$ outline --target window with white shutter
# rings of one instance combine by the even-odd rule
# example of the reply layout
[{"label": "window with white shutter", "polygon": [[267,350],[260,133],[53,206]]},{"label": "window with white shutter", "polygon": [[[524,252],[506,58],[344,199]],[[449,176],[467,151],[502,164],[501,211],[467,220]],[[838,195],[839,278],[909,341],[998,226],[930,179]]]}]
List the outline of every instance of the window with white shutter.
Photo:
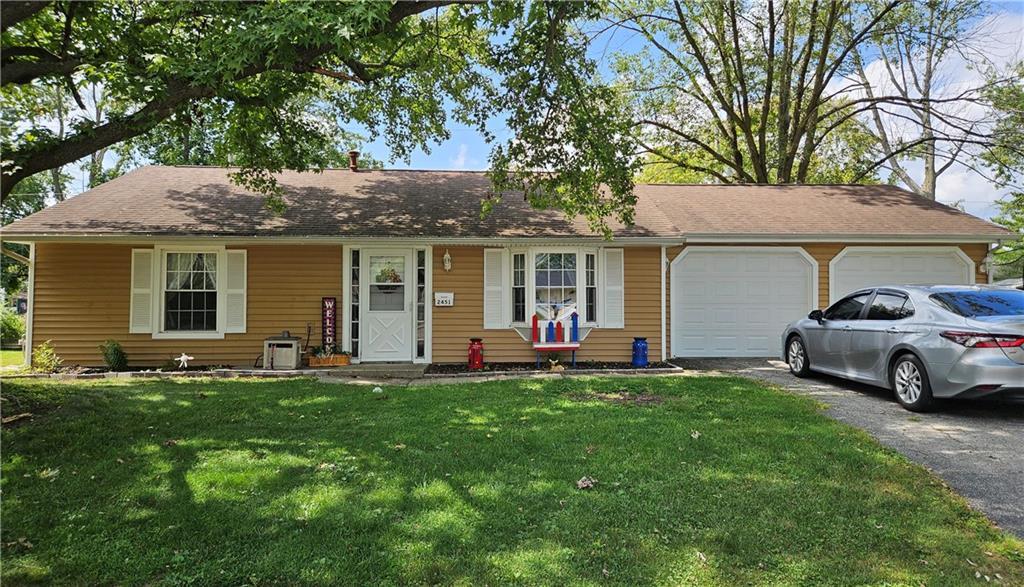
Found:
[{"label": "window with white shutter", "polygon": [[601,306],[603,310],[603,315],[600,326],[604,328],[624,328],[624,250],[607,248],[603,251],[603,276],[604,290],[601,299]]},{"label": "window with white shutter", "polygon": [[133,249],[131,260],[130,322],[129,327],[129,333],[151,333],[153,329],[153,314],[154,310],[153,297],[153,267],[155,255],[153,249]]},{"label": "window with white shutter", "polygon": [[173,246],[156,245],[153,249],[133,249],[130,320],[130,333],[151,333],[153,338],[182,339],[222,339],[226,333],[246,333],[247,295],[247,252],[243,250],[227,250],[223,247]]},{"label": "window with white shutter", "polygon": [[507,286],[507,272],[505,266],[505,259],[508,253],[503,249],[484,249],[483,267],[484,271],[483,314],[483,328],[488,329],[495,329],[506,328],[510,326],[509,322],[506,318],[506,313],[510,316],[511,310],[505,302]]},{"label": "window with white shutter", "polygon": [[247,250],[227,250],[226,255],[225,304],[226,321],[225,326],[225,333],[244,333],[246,329],[246,316]]}]

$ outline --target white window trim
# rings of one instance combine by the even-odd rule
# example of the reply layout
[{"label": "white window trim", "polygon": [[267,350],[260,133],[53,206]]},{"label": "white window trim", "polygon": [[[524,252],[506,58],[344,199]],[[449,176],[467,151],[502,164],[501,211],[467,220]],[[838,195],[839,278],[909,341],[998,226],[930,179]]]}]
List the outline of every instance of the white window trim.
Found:
[{"label": "white window trim", "polygon": [[[591,328],[601,327],[602,309],[603,271],[601,265],[601,247],[580,247],[551,245],[508,249],[509,256],[508,271],[508,293],[509,301],[506,305],[510,316],[512,311],[511,297],[513,278],[513,270],[512,255],[521,253],[526,255],[526,322],[510,322],[512,327],[530,327],[532,318],[536,313],[536,288],[535,284],[536,256],[541,253],[572,253],[576,255],[577,312],[580,317],[579,326]],[[597,297],[597,321],[586,321],[585,314],[585,254],[595,254],[595,262]]]},{"label": "white window trim", "polygon": [[[153,265],[153,339],[195,340],[225,339],[226,314],[223,310],[226,303],[226,274],[227,266],[226,248],[222,246],[179,246],[163,245],[154,247],[154,253],[157,257]],[[217,263],[217,329],[213,331],[164,331],[164,312],[166,277],[166,259],[168,253],[211,253],[216,255]]]}]

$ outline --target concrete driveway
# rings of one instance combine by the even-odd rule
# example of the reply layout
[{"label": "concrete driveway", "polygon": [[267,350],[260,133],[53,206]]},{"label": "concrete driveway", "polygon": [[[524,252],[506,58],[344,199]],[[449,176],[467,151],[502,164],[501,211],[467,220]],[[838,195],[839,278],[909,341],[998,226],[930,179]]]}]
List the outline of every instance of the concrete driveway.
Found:
[{"label": "concrete driveway", "polygon": [[687,359],[672,361],[686,369],[722,371],[773,383],[799,394],[806,395],[830,406],[826,414],[867,431],[881,442],[934,471],[956,491],[1005,530],[1024,538],[1024,404],[1001,402],[940,402],[936,412],[919,414],[906,411],[895,402],[890,391],[822,375],[801,379],[792,376],[783,361],[768,359]]}]

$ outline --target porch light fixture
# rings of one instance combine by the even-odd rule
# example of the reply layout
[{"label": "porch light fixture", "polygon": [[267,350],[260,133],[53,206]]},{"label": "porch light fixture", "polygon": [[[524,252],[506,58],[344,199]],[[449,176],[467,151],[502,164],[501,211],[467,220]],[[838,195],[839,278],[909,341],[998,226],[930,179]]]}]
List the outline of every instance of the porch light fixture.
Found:
[{"label": "porch light fixture", "polygon": [[450,254],[448,250],[446,249],[442,259],[443,263],[443,267],[446,272],[449,272],[452,268],[452,259]]},{"label": "porch light fixture", "polygon": [[987,275],[992,273],[993,269],[994,261],[992,252],[991,251],[986,254],[983,260],[981,266],[982,271]]}]

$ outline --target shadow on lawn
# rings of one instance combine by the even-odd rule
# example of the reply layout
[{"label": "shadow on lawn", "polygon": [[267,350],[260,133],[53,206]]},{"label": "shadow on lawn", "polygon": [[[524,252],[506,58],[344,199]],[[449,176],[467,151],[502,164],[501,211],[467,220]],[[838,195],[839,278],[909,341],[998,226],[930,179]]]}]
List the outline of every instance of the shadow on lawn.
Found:
[{"label": "shadow on lawn", "polygon": [[[1000,539],[958,501],[938,498],[943,491],[921,472],[865,442],[863,435],[819,417],[810,404],[736,379],[696,379],[658,382],[669,401],[650,408],[568,398],[590,387],[611,391],[623,381],[519,382],[390,391],[386,394],[301,381],[264,383],[156,381],[94,386],[30,427],[4,433],[4,472],[5,579],[13,581],[154,582],[474,583],[657,582],[818,582],[843,577],[853,582],[904,581],[948,572],[943,563],[969,555],[986,565],[981,549]],[[585,474],[599,480],[596,489],[579,491],[574,482]],[[637,379],[627,384],[641,389],[651,383]],[[22,536],[34,546],[17,545]]]}]

